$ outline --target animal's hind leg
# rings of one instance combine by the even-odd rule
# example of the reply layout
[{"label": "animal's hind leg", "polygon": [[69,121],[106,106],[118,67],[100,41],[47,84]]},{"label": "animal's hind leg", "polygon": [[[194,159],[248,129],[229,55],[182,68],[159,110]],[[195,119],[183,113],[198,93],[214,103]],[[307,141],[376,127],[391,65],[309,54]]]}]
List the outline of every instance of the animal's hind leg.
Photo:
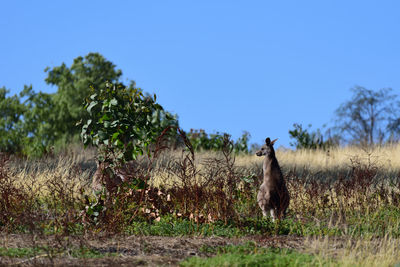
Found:
[{"label": "animal's hind leg", "polygon": [[263,216],[263,217],[267,217],[268,216],[267,212],[266,205],[265,201],[262,198],[261,200],[259,196],[258,199],[259,197],[258,204],[262,212]]},{"label": "animal's hind leg", "polygon": [[275,222],[276,217],[276,213],[274,209],[270,209],[270,213],[272,220],[272,222]]},{"label": "animal's hind leg", "polygon": [[262,209],[262,211],[263,217],[267,217],[268,215],[268,213],[264,210],[266,209]]}]

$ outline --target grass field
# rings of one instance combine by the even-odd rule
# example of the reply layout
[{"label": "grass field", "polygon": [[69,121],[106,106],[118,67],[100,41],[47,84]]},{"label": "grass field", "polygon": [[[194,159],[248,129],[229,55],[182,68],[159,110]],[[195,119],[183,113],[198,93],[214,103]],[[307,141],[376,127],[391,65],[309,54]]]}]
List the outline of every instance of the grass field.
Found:
[{"label": "grass field", "polygon": [[[275,266],[393,266],[400,261],[400,145],[365,149],[350,147],[321,151],[303,150],[295,151],[278,149],[276,153],[290,192],[291,200],[287,217],[275,223],[263,218],[254,198],[262,179],[262,159],[253,155],[234,155],[228,150],[221,152],[202,152],[193,154],[188,151],[165,151],[152,162],[143,157],[132,171],[130,181],[114,192],[94,192],[91,188],[91,178],[96,168],[94,150],[83,150],[75,146],[62,153],[37,160],[26,160],[2,156],[0,163],[0,263],[5,264],[33,262],[40,264],[52,263],[60,265],[82,263],[93,265],[101,263],[140,263],[152,265],[166,264],[191,266],[260,266],[268,262]],[[147,186],[140,184],[139,180],[146,180]]]}]

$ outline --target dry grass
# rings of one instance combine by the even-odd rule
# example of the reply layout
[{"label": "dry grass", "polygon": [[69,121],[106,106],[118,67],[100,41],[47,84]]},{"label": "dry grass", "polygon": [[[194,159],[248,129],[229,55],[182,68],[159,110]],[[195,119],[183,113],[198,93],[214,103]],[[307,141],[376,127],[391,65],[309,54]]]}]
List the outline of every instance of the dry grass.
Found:
[{"label": "dry grass", "polygon": [[[395,145],[371,148],[351,147],[343,147],[331,148],[327,150],[299,150],[277,149],[276,152],[276,156],[282,166],[291,166],[299,168],[303,168],[305,167],[311,170],[337,169],[338,168],[349,167],[351,164],[350,159],[358,158],[367,165],[369,161],[372,163],[376,163],[382,168],[388,171],[395,170],[400,170],[400,144]],[[237,157],[237,161],[238,165],[244,166],[252,164],[258,164],[262,161],[257,156],[253,155],[242,155]]]},{"label": "dry grass", "polygon": [[[317,180],[326,181],[333,181],[351,176],[355,164],[372,167],[377,172],[370,175],[389,180],[398,177],[400,173],[400,145],[380,147],[368,150],[354,147],[336,148],[329,151],[317,150],[300,150],[296,151],[277,149],[276,154],[287,180],[294,180],[313,181]],[[14,161],[9,165],[10,173],[17,186],[21,188],[29,186],[32,191],[39,192],[42,196],[47,194],[49,182],[56,178],[67,183],[70,187],[75,188],[77,194],[81,194],[80,189],[85,188],[89,192],[91,179],[96,167],[94,150],[84,150],[78,147],[74,147],[56,157],[50,157],[36,161]],[[162,186],[167,187],[173,186],[180,182],[177,163],[186,155],[181,151],[164,151],[156,160],[153,165],[150,181],[151,185],[158,187]],[[234,163],[234,171],[243,177],[251,177],[260,179],[262,175],[262,159],[254,155],[242,155],[235,156]],[[224,160],[223,154],[216,152],[201,152],[195,154],[193,163],[196,169],[192,178],[201,184],[206,176],[210,179],[209,166],[210,160]],[[307,203],[314,203],[311,205],[318,205],[326,199],[316,197],[313,202],[309,190],[309,182],[300,186],[294,187],[289,183],[290,190],[292,194],[291,210],[295,210],[302,202],[305,210],[311,208]],[[370,205],[367,194],[342,195],[338,196],[338,188],[334,188],[330,193],[328,201],[337,203],[341,205],[353,205],[356,201]],[[322,191],[329,190],[320,184],[314,184]],[[148,161],[142,158],[142,165],[146,165]],[[374,193],[376,188],[371,188],[370,194]],[[327,207],[333,203],[325,203]],[[294,199],[293,192],[297,193]],[[394,192],[400,190],[393,188]],[[376,185],[370,183],[370,187]],[[390,204],[394,203],[391,199]]]},{"label": "dry grass", "polygon": [[321,260],[326,259],[334,259],[331,265],[334,266],[393,266],[396,264],[400,263],[400,255],[399,251],[400,243],[400,239],[396,239],[389,236],[377,239],[371,238],[356,239],[348,237],[339,237],[341,238],[324,236],[325,237],[313,237],[306,239],[304,244],[305,248],[305,252],[317,255]]},{"label": "dry grass", "polygon": [[[340,175],[345,176],[349,175],[355,163],[369,166],[373,166],[377,168],[377,175],[393,177],[400,174],[400,145],[396,145],[366,149],[357,147],[332,148],[329,150],[298,150],[276,149],[276,155],[278,160],[284,173],[289,173],[294,171],[303,178],[307,176],[317,177],[323,180],[333,180],[338,179]],[[151,181],[153,185],[170,184],[178,180],[173,174],[165,172],[168,168],[173,167],[171,164],[182,156],[182,151],[168,151],[161,154],[159,158],[155,162]],[[253,154],[241,154],[235,157],[235,166],[249,175],[253,174],[257,175],[261,169],[262,163],[262,159]],[[206,151],[208,152],[198,152],[195,156],[195,163],[200,172],[207,163],[208,159],[213,158],[223,158],[220,152]],[[202,180],[201,175],[197,175],[196,178]]]},{"label": "dry grass", "polygon": [[[287,171],[291,169],[302,170],[306,170],[312,174],[329,171],[348,170],[352,168],[352,164],[351,160],[357,159],[360,163],[371,164],[378,167],[380,171],[391,174],[395,174],[400,172],[400,143],[399,145],[376,147],[372,149],[365,149],[358,147],[332,148],[326,151],[322,150],[298,150],[276,149],[276,155],[283,170]],[[81,147],[75,146],[55,157],[50,157],[36,161],[21,161],[13,162],[10,168],[16,180],[25,181],[28,176],[35,176],[37,185],[44,184],[55,174],[62,177],[67,176],[71,169],[79,167],[82,171],[80,177],[84,180],[90,179],[95,169],[95,150],[89,149],[83,150]],[[174,176],[166,173],[167,169],[173,167],[174,161],[182,157],[182,151],[164,151],[154,163],[152,178],[151,182],[155,185],[166,184],[177,179]],[[239,154],[235,159],[235,166],[239,168],[244,168],[253,170],[262,166],[262,159],[254,155]],[[223,158],[223,155],[218,152],[208,151],[195,153],[195,163],[201,170],[210,158]],[[198,175],[197,178],[202,179]]]},{"label": "dry grass", "polygon": [[19,188],[23,188],[28,191],[38,192],[39,196],[46,196],[49,192],[49,185],[56,180],[61,182],[70,188],[73,188],[77,194],[81,194],[78,188],[86,188],[89,190],[89,182],[96,166],[94,162],[95,152],[94,150],[84,150],[76,146],[73,146],[67,151],[56,156],[51,156],[38,160],[21,160],[11,159],[9,166],[9,174],[17,187]]}]

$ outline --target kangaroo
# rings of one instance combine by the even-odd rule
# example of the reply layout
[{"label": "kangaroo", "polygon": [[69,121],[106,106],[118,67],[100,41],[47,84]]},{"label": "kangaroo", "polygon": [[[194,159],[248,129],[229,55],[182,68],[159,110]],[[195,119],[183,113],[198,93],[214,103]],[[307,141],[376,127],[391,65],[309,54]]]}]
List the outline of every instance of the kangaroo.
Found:
[{"label": "kangaroo", "polygon": [[260,187],[257,197],[258,204],[262,211],[264,217],[266,217],[269,210],[273,223],[276,219],[280,219],[284,216],[289,205],[290,198],[289,193],[278,162],[275,156],[275,152],[273,146],[277,139],[271,141],[270,138],[266,138],[265,142],[266,142],[256,154],[258,156],[265,156],[263,163],[263,182]]}]

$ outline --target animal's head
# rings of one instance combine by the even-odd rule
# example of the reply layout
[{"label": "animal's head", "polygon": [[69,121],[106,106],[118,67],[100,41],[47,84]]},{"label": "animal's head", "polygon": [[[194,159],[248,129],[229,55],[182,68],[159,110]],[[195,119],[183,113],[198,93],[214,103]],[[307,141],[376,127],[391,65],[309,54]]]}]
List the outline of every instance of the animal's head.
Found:
[{"label": "animal's head", "polygon": [[256,152],[256,155],[259,156],[263,156],[265,155],[270,156],[274,156],[275,154],[273,146],[274,144],[278,139],[271,141],[269,137],[267,139],[266,137],[265,143],[260,149],[260,150]]}]

